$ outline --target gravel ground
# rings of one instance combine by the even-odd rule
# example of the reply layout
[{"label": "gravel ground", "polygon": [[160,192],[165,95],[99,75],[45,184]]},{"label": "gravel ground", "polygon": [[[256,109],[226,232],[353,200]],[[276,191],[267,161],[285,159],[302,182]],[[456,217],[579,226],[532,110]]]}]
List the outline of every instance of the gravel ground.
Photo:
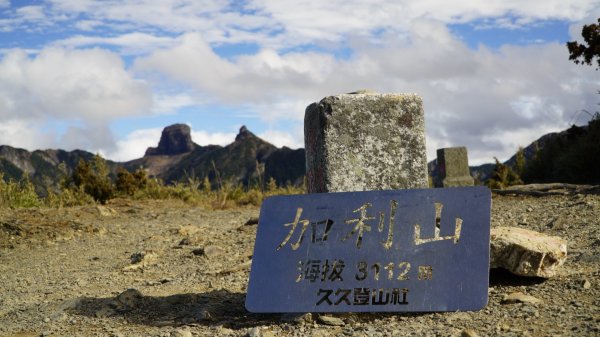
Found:
[{"label": "gravel ground", "polygon": [[[600,196],[592,194],[535,197],[493,195],[492,226],[517,226],[559,236],[568,241],[568,259],[557,277],[548,280],[513,276],[501,270],[491,270],[489,290],[490,298],[487,307],[477,312],[408,314],[308,314],[299,316],[252,314],[245,310],[244,303],[256,226],[245,223],[259,214],[257,207],[222,211],[209,211],[176,202],[116,200],[105,207],[88,206],[62,209],[0,210],[0,336],[11,336],[334,336],[600,336]],[[539,299],[540,303],[503,303],[503,296],[519,291]]]}]

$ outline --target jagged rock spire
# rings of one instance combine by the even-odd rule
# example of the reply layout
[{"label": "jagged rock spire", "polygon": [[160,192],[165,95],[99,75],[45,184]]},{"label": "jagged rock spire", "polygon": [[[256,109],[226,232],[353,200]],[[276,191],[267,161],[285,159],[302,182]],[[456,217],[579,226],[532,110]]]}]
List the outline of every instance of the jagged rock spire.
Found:
[{"label": "jagged rock spire", "polygon": [[236,136],[235,141],[242,141],[251,138],[255,138],[256,136],[256,135],[249,131],[245,125],[243,125],[240,129],[238,135]]},{"label": "jagged rock spire", "polygon": [[158,146],[154,148],[152,147],[147,149],[146,155],[173,155],[191,152],[196,147],[191,138],[191,130],[189,126],[184,124],[173,124],[163,129],[161,137]]}]

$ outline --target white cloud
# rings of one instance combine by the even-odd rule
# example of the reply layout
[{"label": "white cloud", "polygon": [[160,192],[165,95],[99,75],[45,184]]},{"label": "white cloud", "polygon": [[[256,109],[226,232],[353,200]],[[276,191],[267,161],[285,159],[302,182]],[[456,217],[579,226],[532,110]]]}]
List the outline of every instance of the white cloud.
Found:
[{"label": "white cloud", "polygon": [[17,15],[22,19],[26,21],[35,21],[42,20],[46,18],[42,6],[23,6],[25,7],[21,7],[16,10]]},{"label": "white cloud", "polygon": [[123,162],[143,157],[147,148],[150,147],[156,147],[160,139],[162,128],[150,128],[148,129],[142,129],[136,130],[130,133],[123,139],[117,140],[115,149],[113,151],[107,152],[105,154],[107,158],[116,161]]},{"label": "white cloud", "polygon": [[304,147],[304,141],[302,133],[299,135],[296,133],[293,134],[289,132],[273,130],[268,130],[257,135],[264,140],[278,147],[282,147],[285,146],[293,149],[302,148]]},{"label": "white cloud", "polygon": [[43,126],[45,122],[60,121],[68,126],[62,134],[54,133],[50,136],[33,136],[34,142],[18,138],[22,145],[30,149],[56,147],[70,150],[76,148],[94,151],[101,149],[111,151],[115,145],[113,135],[107,124],[118,118],[142,114],[150,110],[152,103],[152,94],[145,83],[132,77],[125,69],[121,58],[115,54],[101,49],[77,50],[68,50],[60,48],[46,48],[36,55],[28,56],[23,50],[10,50],[0,60],[0,118],[13,121],[17,125],[36,126],[30,130],[25,129],[24,135],[29,135],[31,131],[44,134]]},{"label": "white cloud", "polygon": [[19,116],[23,118],[41,118],[78,119],[104,121],[119,117],[139,114],[147,111],[151,104],[151,93],[145,83],[132,77],[124,68],[121,58],[115,54],[101,49],[79,50],[67,50],[59,48],[47,48],[31,59],[24,51],[14,50],[6,54],[0,61],[0,116]]},{"label": "white cloud", "polygon": [[186,107],[201,105],[202,101],[196,97],[190,94],[186,93],[164,93],[156,92],[154,96],[154,102],[153,104],[152,113],[157,114],[171,114],[176,113],[178,109]]},{"label": "white cloud", "polygon": [[204,146],[209,145],[219,145],[224,146],[229,144],[233,142],[236,136],[236,133],[224,132],[210,132],[202,130],[192,131],[191,133],[192,139],[196,144]]},{"label": "white cloud", "polygon": [[6,145],[18,148],[22,148],[32,151],[32,150],[48,148],[50,144],[54,143],[54,135],[51,130],[42,131],[39,124],[15,118],[9,118],[7,119],[3,119],[0,125],[0,145]]},{"label": "white cloud", "polygon": [[[283,54],[270,49],[264,49],[256,54],[242,56],[229,61],[216,55],[198,33],[184,34],[177,46],[163,49],[136,61],[135,70],[142,72],[156,72],[177,83],[187,84],[221,102],[233,105],[237,102],[253,111],[270,124],[280,120],[294,120],[300,125],[306,105],[328,95],[369,88],[382,92],[416,92],[424,97],[429,143],[439,147],[465,145],[472,149],[472,163],[488,162],[493,155],[506,159],[516,151],[514,140],[523,141],[525,145],[539,137],[540,130],[554,130],[568,127],[568,121],[574,110],[594,107],[597,100],[595,93],[600,83],[593,71],[571,64],[564,44],[550,43],[527,46],[504,46],[494,51],[481,46],[478,50],[470,49],[459,39],[451,34],[445,25],[435,21],[416,20],[410,31],[399,39],[393,36],[383,36],[377,44],[357,44],[352,57],[347,60],[339,60],[325,53],[299,52]],[[522,135],[509,141],[503,138],[508,131]],[[429,147],[430,158],[435,155],[435,148]]]},{"label": "white cloud", "polygon": [[350,37],[360,36],[372,39],[382,32],[392,32],[396,34],[408,31],[416,20],[432,20],[444,23],[462,23],[480,20],[480,25],[499,27],[519,27],[540,20],[567,20],[573,22],[581,19],[599,7],[599,0],[576,0],[572,1],[554,0],[533,0],[525,2],[517,0],[455,1],[450,4],[444,0],[411,1],[407,0],[393,2],[382,0],[364,1],[350,0],[310,1],[255,0],[246,2],[174,0],[156,1],[152,0],[116,1],[87,0],[83,1],[67,0],[51,0],[46,4],[54,20],[74,19],[76,27],[87,30],[103,22],[115,29],[132,30],[152,30],[174,33],[201,32],[209,43],[256,42],[263,46],[276,48],[299,46],[314,43],[326,45],[338,43]]},{"label": "white cloud", "polygon": [[[135,130],[126,135],[124,138],[116,141],[116,146],[111,150],[100,149],[100,152],[106,155],[107,159],[123,162],[143,157],[148,147],[156,147],[159,142],[163,128],[148,128]],[[219,132],[210,132],[203,130],[198,130],[191,133],[192,139],[195,143],[203,146],[210,145],[219,145],[224,146],[233,142],[236,135],[235,133]]]},{"label": "white cloud", "polygon": [[[0,30],[64,23],[89,31],[97,27],[110,29],[110,35],[69,36],[29,56],[22,50],[1,49],[0,54],[0,117],[26,124],[53,118],[74,123],[62,138],[64,144],[95,149],[123,158],[145,151],[148,133],[133,134],[115,143],[107,124],[121,117],[145,113],[170,113],[180,108],[210,103],[237,107],[260,116],[270,130],[281,120],[300,128],[305,106],[325,96],[367,88],[383,92],[417,92],[424,97],[427,125],[429,155],[434,154],[437,147],[468,145],[472,163],[490,161],[492,155],[505,159],[516,150],[516,145],[525,145],[545,131],[566,128],[568,119],[578,109],[594,110],[600,81],[591,69],[571,64],[564,45],[544,43],[524,47],[507,45],[497,50],[469,48],[448,30],[447,23],[471,23],[496,27],[517,27],[543,20],[582,20],[569,28],[573,37],[579,37],[582,24],[594,22],[600,13],[600,0],[544,1],[491,0],[486,2],[456,1],[451,6],[444,0],[408,1],[382,1],[331,0],[326,2],[257,0],[240,3],[216,0],[201,2],[182,0],[152,1],[49,0],[41,7],[14,9],[9,19],[0,19]],[[213,46],[234,42],[258,43],[260,50],[255,54],[224,58],[215,53]],[[195,131],[196,142],[229,144],[235,134]],[[276,144],[301,144],[300,137],[273,130],[262,134]],[[102,49],[76,49],[99,45],[115,47],[123,55],[131,56],[133,74],[128,71],[119,55]],[[352,47],[352,55],[345,59],[336,58],[331,52],[341,47]],[[22,23],[42,16],[44,21]],[[242,13],[237,6],[252,11]]]},{"label": "white cloud", "polygon": [[[134,32],[112,37],[93,36],[75,35],[62,40],[56,41],[53,45],[64,47],[68,47],[72,48],[105,45],[116,46],[120,48],[122,54],[129,55],[135,55],[147,53],[158,48],[170,46],[174,44],[174,39],[167,37],[162,37],[144,33]],[[92,25],[97,25],[99,22],[95,21],[90,23]]]}]

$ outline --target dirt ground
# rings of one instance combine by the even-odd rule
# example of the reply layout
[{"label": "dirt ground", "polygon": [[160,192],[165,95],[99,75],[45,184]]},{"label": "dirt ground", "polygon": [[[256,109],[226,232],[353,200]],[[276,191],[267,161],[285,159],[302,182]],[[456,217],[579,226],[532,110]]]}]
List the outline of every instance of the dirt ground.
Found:
[{"label": "dirt ground", "polygon": [[[514,276],[500,270],[491,270],[487,308],[477,312],[400,314],[279,315],[253,314],[245,311],[244,302],[257,224],[246,224],[247,220],[259,216],[257,207],[220,211],[209,211],[177,202],[116,200],[104,207],[89,206],[60,209],[0,209],[0,336],[348,336],[600,336],[600,194],[572,194],[556,196],[533,197],[493,195],[492,226],[517,226],[559,236],[568,241],[568,258],[558,276],[547,280]],[[541,303],[503,303],[503,296],[519,291],[539,299]]]}]

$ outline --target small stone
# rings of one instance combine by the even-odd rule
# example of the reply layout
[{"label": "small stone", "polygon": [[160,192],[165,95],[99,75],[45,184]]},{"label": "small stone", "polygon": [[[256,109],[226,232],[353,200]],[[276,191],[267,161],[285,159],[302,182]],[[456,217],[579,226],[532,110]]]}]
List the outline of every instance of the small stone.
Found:
[{"label": "small stone", "polygon": [[247,334],[247,337],[261,337],[261,332],[259,328],[258,327],[254,327],[250,329]]},{"label": "small stone", "polygon": [[172,332],[171,332],[170,336],[173,337],[192,337],[192,335],[191,331],[187,328],[181,328],[183,329],[178,329]]},{"label": "small stone", "polygon": [[50,336],[53,333],[50,331],[44,331],[39,335],[42,337]]},{"label": "small stone", "polygon": [[579,307],[577,308],[583,307],[583,304],[580,302],[573,300],[572,302],[571,300],[571,305],[575,306],[573,307]]},{"label": "small stone", "polygon": [[591,288],[591,282],[589,280],[585,279],[584,279],[581,284],[583,289],[587,289],[586,290]]},{"label": "small stone", "polygon": [[542,277],[547,278],[555,276],[558,268],[565,262],[567,254],[567,242],[558,236],[550,236],[530,230],[514,227],[497,227],[491,229],[490,258],[490,268],[504,268],[516,275]]},{"label": "small stone", "polygon": [[105,206],[99,205],[95,207],[101,216],[110,217],[115,215],[118,213],[113,209],[112,208]]},{"label": "small stone", "polygon": [[43,322],[47,323],[50,322],[50,318],[46,317],[43,319]]},{"label": "small stone", "polygon": [[133,308],[137,306],[143,297],[142,293],[135,289],[130,288],[126,290],[118,295],[117,295],[116,299],[118,303],[128,308]]},{"label": "small stone", "polygon": [[156,259],[157,255],[155,252],[151,251],[143,251],[134,253],[130,256],[130,260],[131,264],[136,264],[143,263],[148,264],[148,263],[153,261]]},{"label": "small stone", "polygon": [[115,310],[107,306],[104,306],[95,312],[95,316],[98,318],[104,318],[112,316],[116,313]]},{"label": "small stone", "polygon": [[200,228],[196,226],[189,224],[191,225],[187,225],[183,226],[178,230],[179,234],[186,236],[188,236],[192,235],[196,233],[200,230]]},{"label": "small stone", "polygon": [[207,310],[202,310],[198,313],[197,317],[199,320],[206,321],[211,321],[214,319],[212,314]]},{"label": "small stone", "polygon": [[312,314],[310,313],[286,313],[281,316],[282,321],[286,322],[303,323],[308,323],[312,322]]},{"label": "small stone", "polygon": [[323,316],[323,315],[318,317],[318,321],[323,324],[325,325],[334,326],[344,326],[345,324],[343,320],[339,318],[330,316]]},{"label": "small stone", "polygon": [[214,245],[209,245],[207,246],[199,249],[195,249],[191,252],[195,255],[199,255],[204,256],[208,258],[213,258],[221,255],[226,252],[225,251],[224,249],[218,246]]},{"label": "small stone", "polygon": [[543,303],[543,301],[542,300],[530,295],[525,294],[520,292],[515,292],[504,296],[502,300],[502,303],[506,304],[521,303],[532,304],[536,304]]},{"label": "small stone", "polygon": [[465,329],[461,332],[461,337],[479,337],[479,336],[476,331],[472,330],[474,329],[467,329],[469,328]]}]

